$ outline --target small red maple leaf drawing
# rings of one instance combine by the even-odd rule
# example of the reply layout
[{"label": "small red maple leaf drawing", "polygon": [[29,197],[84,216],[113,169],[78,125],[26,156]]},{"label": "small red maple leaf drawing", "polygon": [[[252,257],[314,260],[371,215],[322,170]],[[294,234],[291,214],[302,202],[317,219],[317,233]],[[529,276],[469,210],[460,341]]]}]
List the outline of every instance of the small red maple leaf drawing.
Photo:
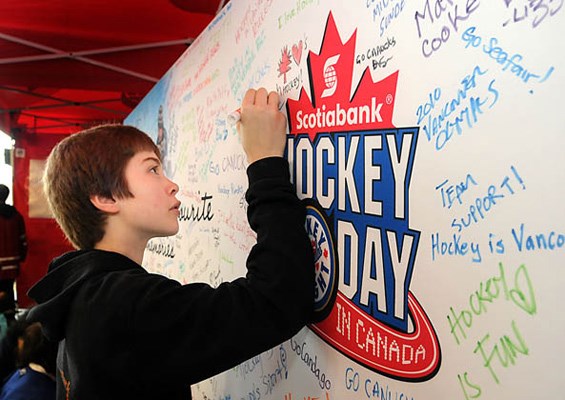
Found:
[{"label": "small red maple leaf drawing", "polygon": [[285,46],[282,51],[282,56],[278,66],[279,76],[284,75],[284,82],[286,85],[287,79],[286,75],[291,69],[291,64],[292,58],[290,51],[288,50],[288,46]]}]

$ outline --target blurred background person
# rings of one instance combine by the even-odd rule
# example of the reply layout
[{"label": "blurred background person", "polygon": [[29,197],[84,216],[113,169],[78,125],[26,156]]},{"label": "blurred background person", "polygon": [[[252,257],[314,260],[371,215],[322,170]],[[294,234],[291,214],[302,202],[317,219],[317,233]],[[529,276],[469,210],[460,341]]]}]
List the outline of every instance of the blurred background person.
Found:
[{"label": "blurred background person", "polygon": [[18,340],[16,356],[18,369],[10,376],[3,386],[0,392],[0,400],[54,400],[56,393],[55,375],[57,351],[58,343],[48,341],[42,332],[40,323],[36,322],[27,326]]},{"label": "blurred background person", "polygon": [[[14,292],[14,283],[19,273],[20,263],[25,260],[27,253],[27,242],[24,221],[22,216],[15,207],[5,204],[9,194],[9,189],[5,184],[0,184],[0,312],[5,317],[4,324],[0,320],[0,325],[7,327],[6,321],[13,321],[15,316],[16,306]],[[2,336],[7,332],[4,328],[0,334]]]}]

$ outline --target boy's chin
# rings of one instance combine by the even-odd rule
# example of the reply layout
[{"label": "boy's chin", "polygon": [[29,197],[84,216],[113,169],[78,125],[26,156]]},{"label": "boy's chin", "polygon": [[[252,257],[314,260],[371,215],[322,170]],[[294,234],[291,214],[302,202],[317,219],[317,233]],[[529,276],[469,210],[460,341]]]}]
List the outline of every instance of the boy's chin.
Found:
[{"label": "boy's chin", "polygon": [[168,237],[173,236],[177,234],[179,230],[179,229],[178,225],[176,228],[172,228],[169,230],[163,231],[158,234],[155,235],[154,238],[164,237]]},{"label": "boy's chin", "polygon": [[177,234],[179,230],[178,226],[177,228],[169,232],[165,235],[164,236],[164,237],[168,237],[173,236]]}]

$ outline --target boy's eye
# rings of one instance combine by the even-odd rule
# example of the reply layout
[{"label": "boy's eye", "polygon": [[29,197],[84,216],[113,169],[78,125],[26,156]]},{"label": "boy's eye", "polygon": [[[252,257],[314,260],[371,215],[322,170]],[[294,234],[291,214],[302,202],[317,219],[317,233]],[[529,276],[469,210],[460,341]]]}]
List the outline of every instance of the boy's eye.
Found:
[{"label": "boy's eye", "polygon": [[150,172],[157,174],[158,174],[158,168],[156,165],[154,168],[153,166],[150,170]]}]

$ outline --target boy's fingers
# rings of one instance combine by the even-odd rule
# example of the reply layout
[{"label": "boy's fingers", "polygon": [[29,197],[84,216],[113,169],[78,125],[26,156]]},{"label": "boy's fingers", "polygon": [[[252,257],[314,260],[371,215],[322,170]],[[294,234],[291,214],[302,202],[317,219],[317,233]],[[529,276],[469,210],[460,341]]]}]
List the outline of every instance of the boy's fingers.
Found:
[{"label": "boy's fingers", "polygon": [[276,107],[277,110],[279,107],[279,95],[277,92],[273,91],[271,91],[268,96],[267,102],[270,107]]},{"label": "boy's fingers", "polygon": [[267,104],[268,96],[267,92],[265,88],[261,88],[256,91],[255,100],[255,104],[258,105],[263,105]]},{"label": "boy's fingers", "polygon": [[249,89],[245,94],[242,100],[242,106],[251,105],[255,104],[256,90],[252,89]]}]

